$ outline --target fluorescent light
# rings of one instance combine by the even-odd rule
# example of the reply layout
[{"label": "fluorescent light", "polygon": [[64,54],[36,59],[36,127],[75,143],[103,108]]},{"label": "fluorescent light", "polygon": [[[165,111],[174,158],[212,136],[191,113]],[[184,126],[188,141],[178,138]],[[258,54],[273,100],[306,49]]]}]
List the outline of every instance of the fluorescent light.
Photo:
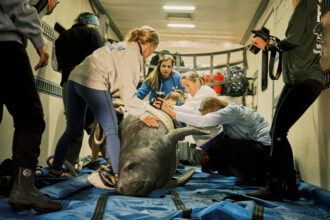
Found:
[{"label": "fluorescent light", "polygon": [[172,27],[183,28],[195,28],[195,25],[193,24],[168,24],[168,27]]},{"label": "fluorescent light", "polygon": [[176,6],[167,5],[163,6],[163,9],[166,10],[180,10],[189,11],[193,11],[195,10],[195,6]]}]

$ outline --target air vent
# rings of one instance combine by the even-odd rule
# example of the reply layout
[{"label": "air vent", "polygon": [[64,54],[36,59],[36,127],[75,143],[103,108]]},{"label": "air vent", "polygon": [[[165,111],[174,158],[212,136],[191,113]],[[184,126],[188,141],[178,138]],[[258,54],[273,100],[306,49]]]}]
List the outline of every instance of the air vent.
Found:
[{"label": "air vent", "polygon": [[192,19],[192,15],[191,13],[183,12],[168,12],[167,15],[167,19],[169,20],[184,21],[191,21]]},{"label": "air vent", "polygon": [[37,90],[43,93],[57,97],[62,97],[62,88],[57,84],[44,79],[40,78],[36,76],[35,77],[35,81]]}]

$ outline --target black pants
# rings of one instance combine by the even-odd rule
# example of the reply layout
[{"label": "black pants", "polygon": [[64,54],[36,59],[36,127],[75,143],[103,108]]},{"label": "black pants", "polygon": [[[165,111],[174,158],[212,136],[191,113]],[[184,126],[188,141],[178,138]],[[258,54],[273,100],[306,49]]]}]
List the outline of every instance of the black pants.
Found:
[{"label": "black pants", "polygon": [[319,81],[313,80],[307,80],[302,83],[297,85],[290,85],[286,84],[283,89],[280,96],[276,109],[272,124],[271,132],[270,132],[272,139],[271,159],[270,168],[270,175],[273,183],[278,183],[281,185],[295,184],[295,179],[293,158],[291,146],[287,138],[288,131],[316,99],[322,90],[322,85]]},{"label": "black pants", "polygon": [[227,176],[236,176],[240,178],[242,183],[247,185],[254,184],[264,184],[264,178],[267,171],[267,167],[269,163],[269,158],[270,146],[265,146],[258,142],[252,140],[240,139],[233,139],[228,137],[228,136],[221,139],[216,140],[211,148],[207,152],[209,156],[210,160],[210,169],[218,171],[219,174]]},{"label": "black pants", "polygon": [[37,165],[40,152],[41,137],[45,127],[45,123],[43,117],[43,111],[40,98],[36,90],[34,78],[29,59],[24,47],[20,44],[16,42],[0,42],[0,103],[5,105],[13,118],[15,130],[14,132],[13,147],[13,160],[16,168],[20,166],[33,169]]}]

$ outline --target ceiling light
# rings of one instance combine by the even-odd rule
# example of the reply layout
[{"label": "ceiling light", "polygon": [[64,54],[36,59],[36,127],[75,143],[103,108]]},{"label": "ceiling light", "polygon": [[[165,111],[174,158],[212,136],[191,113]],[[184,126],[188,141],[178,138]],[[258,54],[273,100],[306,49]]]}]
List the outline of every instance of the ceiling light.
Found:
[{"label": "ceiling light", "polygon": [[172,27],[183,28],[195,28],[195,25],[193,24],[168,24],[168,27]]},{"label": "ceiling light", "polygon": [[195,10],[195,6],[176,6],[167,5],[163,6],[163,9],[166,10],[178,10],[189,11],[193,11]]}]

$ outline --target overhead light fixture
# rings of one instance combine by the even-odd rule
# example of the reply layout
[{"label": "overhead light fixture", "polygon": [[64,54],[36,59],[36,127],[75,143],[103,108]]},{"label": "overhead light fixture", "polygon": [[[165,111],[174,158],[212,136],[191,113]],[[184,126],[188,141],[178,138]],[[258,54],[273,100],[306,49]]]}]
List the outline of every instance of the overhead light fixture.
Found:
[{"label": "overhead light fixture", "polygon": [[193,24],[168,24],[168,27],[183,28],[195,28],[195,25]]},{"label": "overhead light fixture", "polygon": [[193,11],[195,10],[195,6],[178,6],[167,5],[163,6],[163,9],[166,10],[174,10],[189,11]]}]

